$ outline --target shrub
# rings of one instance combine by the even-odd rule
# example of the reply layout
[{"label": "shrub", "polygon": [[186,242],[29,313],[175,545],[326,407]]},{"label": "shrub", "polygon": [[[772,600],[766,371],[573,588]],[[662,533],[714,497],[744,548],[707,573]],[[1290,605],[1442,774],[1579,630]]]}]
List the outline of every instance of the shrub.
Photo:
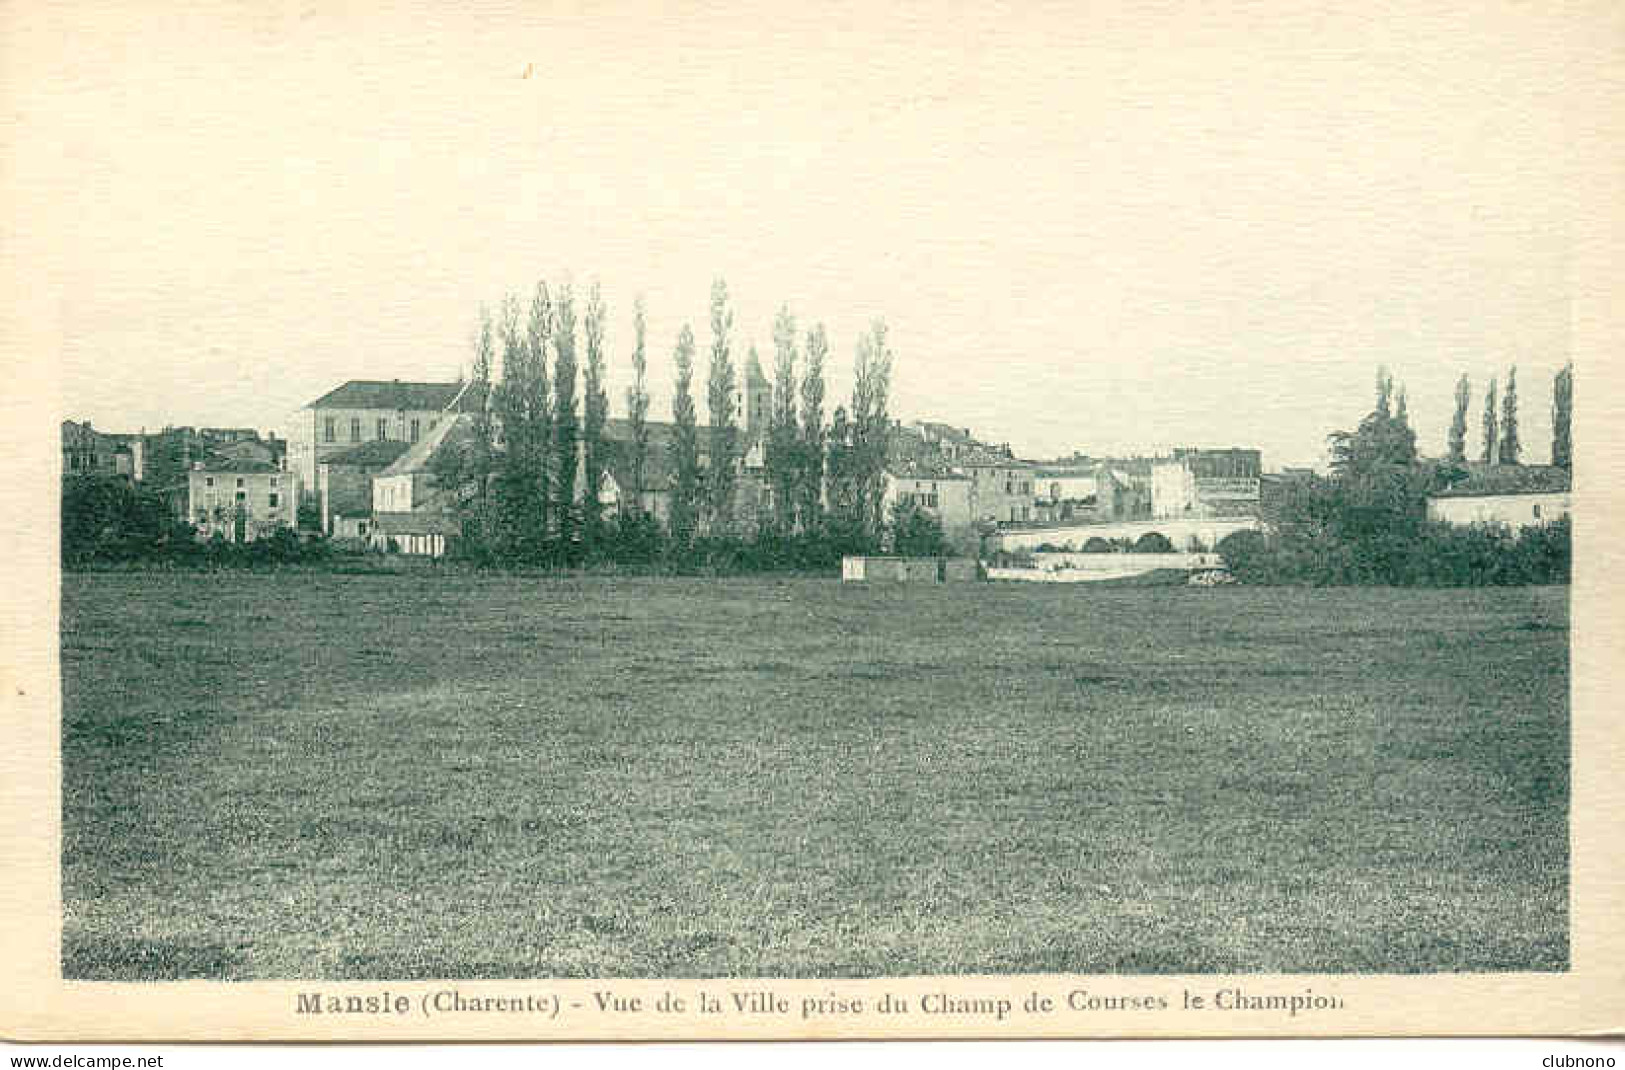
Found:
[{"label": "shrub", "polygon": [[1132,551],[1138,553],[1170,553],[1174,551],[1174,547],[1167,537],[1158,532],[1148,532],[1141,536],[1132,546]]},{"label": "shrub", "polygon": [[1092,536],[1084,543],[1081,552],[1088,553],[1112,553],[1114,549],[1113,543],[1100,536]]}]

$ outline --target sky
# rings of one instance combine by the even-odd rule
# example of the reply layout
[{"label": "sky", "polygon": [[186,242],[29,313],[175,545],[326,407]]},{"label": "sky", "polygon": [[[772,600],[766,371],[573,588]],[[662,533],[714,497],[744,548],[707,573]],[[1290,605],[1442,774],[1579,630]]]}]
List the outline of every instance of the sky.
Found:
[{"label": "sky", "polygon": [[1552,375],[1573,358],[1582,396],[1587,372],[1573,335],[1600,156],[1612,148],[1625,20],[1613,4],[1024,3],[847,5],[241,3],[68,1],[9,14],[0,68],[12,148],[4,160],[30,307],[47,320],[60,414],[118,432],[180,424],[283,428],[294,410],[347,379],[451,380],[467,363],[480,308],[537,284],[601,285],[609,306],[611,410],[623,412],[634,296],[647,301],[653,414],[669,419],[673,341],[686,320],[705,349],[710,283],[724,277],[736,304],[735,356],[754,342],[770,368],[773,313],[787,303],[802,329],[821,321],[831,336],[830,407],[850,393],[853,343],[875,317],[886,321],[896,359],[892,415],[960,424],[1027,457],[1151,453],[1179,446],[1256,446],[1270,469],[1322,461],[1326,435],[1369,412],[1379,364],[1404,385],[1423,452],[1442,452],[1458,375],[1473,380],[1470,449],[1477,450],[1482,384],[1516,364],[1526,462],[1548,459]]}]

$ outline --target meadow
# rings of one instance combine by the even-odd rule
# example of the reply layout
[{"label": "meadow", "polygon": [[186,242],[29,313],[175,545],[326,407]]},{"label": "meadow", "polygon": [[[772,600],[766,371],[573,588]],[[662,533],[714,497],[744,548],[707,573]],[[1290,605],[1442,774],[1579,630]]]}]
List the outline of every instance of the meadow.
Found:
[{"label": "meadow", "polygon": [[427,571],[409,575],[83,573],[63,577],[63,973],[71,979],[373,979],[577,976],[889,976],[960,973],[1381,972],[1564,970],[1568,962],[1568,588],[1463,589],[1119,588],[1009,584],[869,587],[826,580],[518,577]]}]

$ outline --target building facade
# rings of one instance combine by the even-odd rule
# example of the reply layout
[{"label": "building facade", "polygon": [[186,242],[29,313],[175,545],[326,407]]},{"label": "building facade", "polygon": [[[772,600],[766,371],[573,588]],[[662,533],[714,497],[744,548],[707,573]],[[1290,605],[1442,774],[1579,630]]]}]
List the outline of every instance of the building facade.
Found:
[{"label": "building facade", "polygon": [[1262,480],[1261,453],[1257,449],[1178,449],[1170,458],[1153,463],[1151,478],[1152,516],[1159,519],[1209,519],[1233,517],[1255,517],[1259,515]]},{"label": "building facade", "polygon": [[1572,518],[1572,495],[1569,490],[1543,492],[1494,494],[1467,494],[1433,497],[1428,500],[1428,519],[1459,525],[1487,525],[1505,527],[1515,532]]},{"label": "building facade", "polygon": [[971,505],[974,519],[994,522],[1001,525],[1030,523],[1035,521],[1033,468],[1021,462],[1011,460],[999,462],[978,461],[958,466],[958,470],[969,480]]},{"label": "building facade", "polygon": [[928,473],[888,472],[884,475],[883,514],[889,521],[894,509],[901,507],[914,507],[937,519],[950,546],[962,552],[973,551],[977,544],[976,517],[972,497],[972,481],[965,476],[949,472]]},{"label": "building facade", "polygon": [[217,460],[212,462],[199,462],[187,475],[186,520],[196,528],[199,537],[206,539],[218,536],[234,542],[249,542],[266,537],[279,528],[295,525],[298,499],[297,476],[270,465]]},{"label": "building facade", "polygon": [[287,465],[314,494],[319,463],[369,441],[419,442],[451,414],[469,410],[475,401],[465,384],[352,380],[295,411],[287,429]]},{"label": "building facade", "polygon": [[396,440],[374,440],[331,456],[318,464],[316,493],[321,519],[321,529],[327,537],[343,539],[367,538],[373,507],[372,478],[387,469],[409,449],[409,443]]}]

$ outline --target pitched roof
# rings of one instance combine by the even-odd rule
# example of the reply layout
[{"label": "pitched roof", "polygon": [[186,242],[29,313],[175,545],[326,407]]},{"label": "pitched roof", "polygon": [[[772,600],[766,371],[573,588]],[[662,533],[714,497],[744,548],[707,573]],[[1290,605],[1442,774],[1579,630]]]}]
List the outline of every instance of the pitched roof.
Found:
[{"label": "pitched roof", "polygon": [[226,456],[211,456],[199,462],[199,470],[210,472],[239,473],[244,474],[278,472],[282,470],[275,464],[270,462]]},{"label": "pitched roof", "polygon": [[409,513],[393,512],[375,512],[372,517],[375,528],[389,535],[431,535],[435,534],[454,537],[462,534],[461,526],[455,517],[440,511],[414,511]]},{"label": "pitched roof", "polygon": [[[672,455],[677,425],[669,422],[646,421],[648,439],[643,471],[643,490],[663,490],[675,485],[676,470]],[[603,436],[608,447],[610,469],[618,486],[629,489],[632,484],[633,437],[631,420],[616,418],[606,420]],[[700,424],[696,429],[697,447],[703,457],[709,453],[711,428]]]},{"label": "pitched roof", "polygon": [[376,476],[380,478],[426,470],[431,459],[454,432],[460,438],[468,433],[469,415],[460,413],[448,419],[443,419],[416,443],[412,445]]},{"label": "pitched roof", "polygon": [[1456,467],[1466,472],[1466,477],[1432,496],[1435,497],[1465,497],[1566,492],[1571,490],[1572,480],[1570,470],[1550,465],[1509,465],[1469,462]]},{"label": "pitched roof", "polygon": [[412,444],[401,440],[383,439],[375,439],[350,448],[326,458],[320,463],[328,465],[355,466],[386,466],[391,464],[410,448]]},{"label": "pitched roof", "polygon": [[425,383],[419,382],[351,380],[305,406],[312,409],[327,408],[372,409],[396,411],[407,410],[443,411],[456,400],[460,411],[466,411],[472,391],[464,392],[464,383]]}]

